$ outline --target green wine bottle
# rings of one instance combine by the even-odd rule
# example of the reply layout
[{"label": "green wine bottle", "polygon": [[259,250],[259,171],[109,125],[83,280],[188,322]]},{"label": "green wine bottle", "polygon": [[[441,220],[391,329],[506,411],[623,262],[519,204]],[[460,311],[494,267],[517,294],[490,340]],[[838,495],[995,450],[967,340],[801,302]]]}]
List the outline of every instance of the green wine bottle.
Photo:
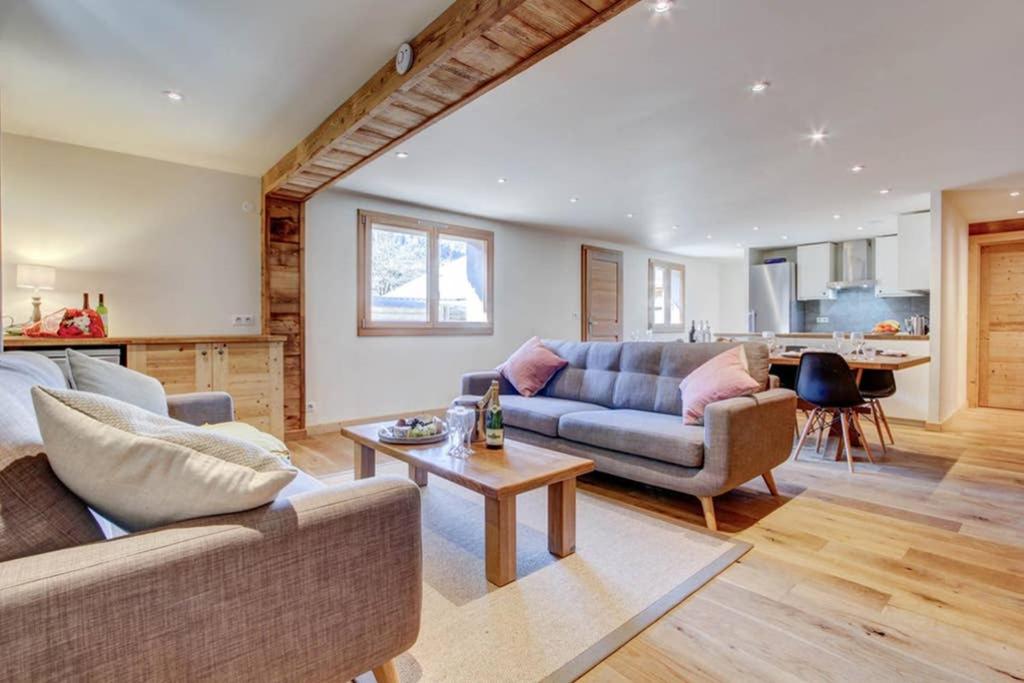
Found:
[{"label": "green wine bottle", "polygon": [[490,397],[490,401],[486,408],[484,420],[485,426],[485,431],[486,447],[490,449],[498,449],[503,448],[504,442],[504,430],[502,408],[500,402],[498,381],[493,381],[491,386]]},{"label": "green wine bottle", "polygon": [[105,304],[105,298],[103,293],[99,293],[99,302],[96,311],[103,323],[104,331],[106,336],[110,336],[109,319],[108,307]]}]

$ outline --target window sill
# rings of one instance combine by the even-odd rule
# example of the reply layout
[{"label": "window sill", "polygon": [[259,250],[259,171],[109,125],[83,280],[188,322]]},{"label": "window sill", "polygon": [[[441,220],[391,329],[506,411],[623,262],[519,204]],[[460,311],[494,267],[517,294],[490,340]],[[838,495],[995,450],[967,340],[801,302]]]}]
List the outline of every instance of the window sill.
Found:
[{"label": "window sill", "polygon": [[376,337],[399,336],[415,337],[420,336],[447,336],[451,337],[464,336],[488,336],[493,335],[493,325],[469,326],[436,326],[432,327],[420,326],[409,327],[405,326],[395,326],[377,325],[373,326],[359,327],[356,334],[360,337]]}]

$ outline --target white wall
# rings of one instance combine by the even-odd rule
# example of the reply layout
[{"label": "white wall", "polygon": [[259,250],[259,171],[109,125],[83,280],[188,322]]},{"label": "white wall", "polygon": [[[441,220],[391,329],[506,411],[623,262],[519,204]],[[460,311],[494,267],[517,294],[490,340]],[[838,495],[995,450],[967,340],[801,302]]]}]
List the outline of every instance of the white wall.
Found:
[{"label": "white wall", "polygon": [[[686,319],[708,319],[719,330],[721,263],[712,260],[692,259],[587,240],[548,231],[540,231],[337,191],[327,191],[310,200],[306,209],[307,400],[316,402],[316,412],[307,416],[309,425],[444,406],[457,393],[460,375],[467,371],[493,368],[530,336],[580,339],[580,245],[584,242],[621,249],[624,253],[624,329],[626,336],[647,327],[647,259],[653,256],[686,264]],[[493,336],[439,337],[357,337],[356,332],[356,221],[359,208],[388,212],[489,230],[495,232],[495,331]],[[661,335],[670,339],[680,335]]]},{"label": "white wall", "polygon": [[952,200],[949,192],[937,192],[932,195],[932,263],[930,313],[931,394],[928,420],[939,425],[967,404],[967,305],[969,225]]},{"label": "white wall", "polygon": [[[105,294],[111,314],[111,331],[117,335],[146,335],[252,333],[259,331],[260,293],[260,264],[259,179],[37,139],[7,134],[3,136],[2,196],[3,244],[3,312],[21,322],[29,319],[31,291],[15,288],[16,263],[38,263],[57,267],[57,291],[43,293],[43,314],[64,306],[80,306],[82,292],[90,291],[93,306],[100,291]],[[258,316],[253,328],[231,326],[231,315],[247,313]],[[252,211],[243,211],[243,202],[251,202]]]},{"label": "white wall", "polygon": [[747,314],[749,309],[748,300],[749,266],[746,259],[732,260],[720,263],[718,280],[719,296],[719,306],[718,325],[715,329],[719,331],[739,333],[748,330],[748,321]]}]

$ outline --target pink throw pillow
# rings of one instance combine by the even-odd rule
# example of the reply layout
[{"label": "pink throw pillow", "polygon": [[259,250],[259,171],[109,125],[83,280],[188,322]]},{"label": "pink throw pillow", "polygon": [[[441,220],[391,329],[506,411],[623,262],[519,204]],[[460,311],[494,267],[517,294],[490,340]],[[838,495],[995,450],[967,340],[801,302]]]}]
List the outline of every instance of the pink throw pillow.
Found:
[{"label": "pink throw pillow", "polygon": [[544,387],[554,374],[569,363],[542,345],[540,338],[535,336],[526,342],[503,363],[497,369],[515,388],[519,394],[530,398]]},{"label": "pink throw pillow", "polygon": [[761,385],[749,374],[744,347],[737,346],[714,357],[697,368],[679,383],[682,394],[683,414],[684,425],[703,425],[704,412],[707,405],[725,399],[754,394],[762,389]]}]

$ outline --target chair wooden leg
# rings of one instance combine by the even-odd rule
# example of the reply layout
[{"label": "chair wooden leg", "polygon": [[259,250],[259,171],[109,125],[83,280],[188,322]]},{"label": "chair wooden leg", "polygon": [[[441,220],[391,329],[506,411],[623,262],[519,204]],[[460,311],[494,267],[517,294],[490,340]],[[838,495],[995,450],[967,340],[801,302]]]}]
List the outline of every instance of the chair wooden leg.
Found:
[{"label": "chair wooden leg", "polygon": [[872,417],[871,420],[876,428],[876,431],[879,438],[883,454],[887,454],[887,448],[885,438],[883,437],[881,421],[880,417],[877,411],[876,401],[871,401],[870,405]]},{"label": "chair wooden leg", "polygon": [[[824,413],[823,411],[819,418],[817,428],[818,432],[817,434],[816,453],[820,453],[822,449],[822,444],[826,429],[825,424]],[[827,446],[827,438],[825,441]]]},{"label": "chair wooden leg", "polygon": [[714,508],[713,498],[709,496],[701,496],[699,499],[703,508],[703,512],[708,529],[716,532],[718,528]]},{"label": "chair wooden leg", "polygon": [[842,436],[842,440],[848,464],[849,470],[852,474],[854,471],[854,466],[850,444],[849,435],[849,421],[846,410],[841,410],[840,415]]},{"label": "chair wooden leg", "polygon": [[780,496],[774,479],[773,472],[770,470],[762,474],[762,477],[767,488],[772,496],[776,497]]},{"label": "chair wooden leg", "polygon": [[878,412],[881,417],[883,423],[891,445],[895,445],[895,443],[891,430],[890,426],[881,404],[877,399],[875,402]]},{"label": "chair wooden leg", "polygon": [[795,461],[797,460],[800,452],[811,429],[819,409],[815,408],[810,417],[805,424],[801,434],[800,435],[796,448],[793,455]]},{"label": "chair wooden leg", "polygon": [[374,668],[372,672],[377,682],[378,683],[399,683],[399,679],[396,666],[394,660],[389,660],[379,666]]},{"label": "chair wooden leg", "polygon": [[866,435],[862,427],[859,414],[854,409],[851,413],[851,421],[859,436],[861,442],[869,461],[873,464],[875,463]]}]

